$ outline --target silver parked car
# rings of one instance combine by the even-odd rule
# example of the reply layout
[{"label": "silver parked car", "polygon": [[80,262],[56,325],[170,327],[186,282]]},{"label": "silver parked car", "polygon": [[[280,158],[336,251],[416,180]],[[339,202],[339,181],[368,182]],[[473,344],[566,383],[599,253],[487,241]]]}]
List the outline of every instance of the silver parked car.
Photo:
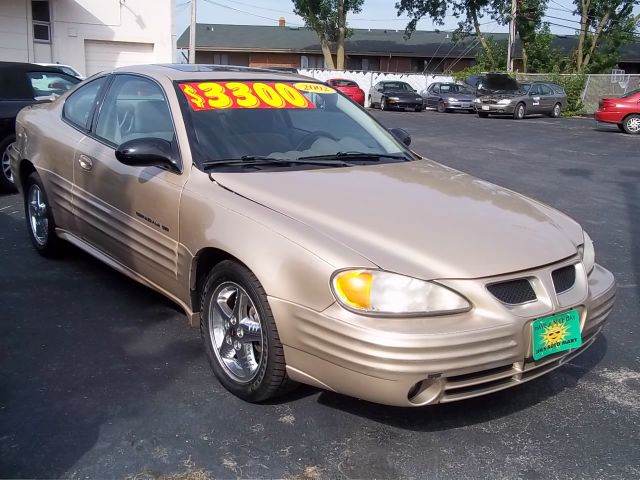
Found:
[{"label": "silver parked car", "polygon": [[448,112],[454,110],[464,110],[474,113],[474,102],[476,95],[468,86],[452,83],[443,83],[437,82],[430,85],[422,94],[424,104],[426,108],[436,108],[439,113]]},{"label": "silver parked car", "polygon": [[478,91],[481,95],[474,102],[476,110],[479,116],[485,118],[491,114],[512,115],[514,119],[521,119],[530,114],[546,114],[553,118],[559,117],[562,111],[566,107],[567,101],[566,93],[561,86],[549,83],[519,83],[514,79],[510,77],[505,82],[505,76],[501,75],[499,81],[494,81],[488,74],[485,81],[478,85]]}]

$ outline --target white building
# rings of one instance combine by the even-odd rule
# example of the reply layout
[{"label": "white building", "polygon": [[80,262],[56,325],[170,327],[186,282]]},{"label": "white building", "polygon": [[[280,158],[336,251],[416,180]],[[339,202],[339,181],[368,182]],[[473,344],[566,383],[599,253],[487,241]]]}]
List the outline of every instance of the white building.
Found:
[{"label": "white building", "polygon": [[0,61],[10,61],[69,64],[87,76],[109,68],[144,63],[169,63],[175,61],[175,45],[174,22],[175,0],[0,0]]}]

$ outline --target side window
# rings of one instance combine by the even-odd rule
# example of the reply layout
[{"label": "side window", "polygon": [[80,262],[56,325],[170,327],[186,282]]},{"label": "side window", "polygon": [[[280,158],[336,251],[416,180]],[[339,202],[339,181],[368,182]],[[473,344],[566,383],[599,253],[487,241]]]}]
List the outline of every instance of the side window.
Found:
[{"label": "side window", "polygon": [[540,94],[539,86],[537,84],[533,84],[530,89],[529,91],[530,95],[534,95],[536,96]]},{"label": "side window", "polygon": [[84,129],[89,129],[90,125],[91,114],[96,100],[106,81],[106,77],[101,77],[84,85],[74,92],[66,99],[63,111],[63,117],[75,125]]},{"label": "side window", "polygon": [[81,81],[77,78],[62,73],[44,72],[28,72],[27,74],[32,85],[34,98],[39,97],[46,97],[52,95],[61,95]]},{"label": "side window", "polygon": [[432,93],[435,94],[439,94],[440,92],[440,86],[439,84],[435,84],[432,89]]},{"label": "side window", "polygon": [[113,145],[119,145],[127,141],[139,138],[161,138],[171,142],[175,137],[171,114],[166,100],[160,86],[148,79],[132,75],[117,75],[111,85],[103,103],[98,119],[95,134]]},{"label": "side window", "polygon": [[539,85],[540,90],[542,95],[550,95],[553,93],[551,89],[548,86],[544,85]]}]

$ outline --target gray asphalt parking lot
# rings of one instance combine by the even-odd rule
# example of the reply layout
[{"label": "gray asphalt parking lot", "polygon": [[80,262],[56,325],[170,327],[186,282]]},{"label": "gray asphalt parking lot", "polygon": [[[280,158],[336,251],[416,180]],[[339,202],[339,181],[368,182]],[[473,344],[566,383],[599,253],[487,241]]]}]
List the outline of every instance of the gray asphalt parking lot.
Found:
[{"label": "gray asphalt parking lot", "polygon": [[640,136],[623,135],[614,127],[597,127],[593,120],[534,118],[517,121],[504,118],[481,119],[474,115],[375,111],[374,115],[389,127],[403,127],[412,134],[414,150],[435,160],[528,195],[560,209],[580,221],[596,243],[596,259],[616,274],[619,298],[603,336],[581,356],[552,373],[514,389],[459,403],[415,409],[389,408],[306,387],[267,405],[246,404],[226,392],[212,375],[200,345],[199,331],[189,328],[181,311],[174,304],[72,248],[64,260],[48,261],[39,257],[29,243],[19,196],[0,196],[0,477],[147,478],[183,473],[216,477],[363,478],[640,478],[640,370],[638,312],[640,305]]}]

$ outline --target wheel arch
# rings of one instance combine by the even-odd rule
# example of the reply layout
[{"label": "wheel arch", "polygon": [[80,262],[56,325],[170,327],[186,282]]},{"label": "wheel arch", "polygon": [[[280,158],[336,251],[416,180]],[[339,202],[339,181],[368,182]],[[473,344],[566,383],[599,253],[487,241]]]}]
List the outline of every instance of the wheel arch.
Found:
[{"label": "wheel arch", "polygon": [[24,185],[27,178],[33,173],[37,171],[34,165],[30,160],[26,159],[22,159],[19,164],[18,173],[18,178],[16,182],[16,186],[17,184],[21,190],[24,190]]}]

